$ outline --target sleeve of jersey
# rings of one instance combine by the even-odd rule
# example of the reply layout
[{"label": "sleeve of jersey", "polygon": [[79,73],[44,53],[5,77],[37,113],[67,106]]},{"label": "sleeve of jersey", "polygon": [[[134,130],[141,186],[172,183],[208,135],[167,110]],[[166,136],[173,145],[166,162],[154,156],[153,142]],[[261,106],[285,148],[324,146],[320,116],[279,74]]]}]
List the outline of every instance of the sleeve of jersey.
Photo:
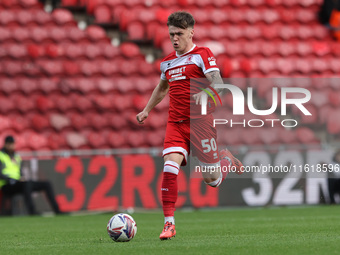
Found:
[{"label": "sleeve of jersey", "polygon": [[162,62],[160,66],[161,74],[160,79],[163,80],[167,80],[165,73],[164,64],[163,63],[165,62]]},{"label": "sleeve of jersey", "polygon": [[219,69],[216,63],[216,60],[213,54],[210,50],[211,49],[205,48],[207,49],[203,50],[201,54],[200,53],[202,60],[201,67],[203,71],[204,75],[205,74],[212,71],[219,71]]}]

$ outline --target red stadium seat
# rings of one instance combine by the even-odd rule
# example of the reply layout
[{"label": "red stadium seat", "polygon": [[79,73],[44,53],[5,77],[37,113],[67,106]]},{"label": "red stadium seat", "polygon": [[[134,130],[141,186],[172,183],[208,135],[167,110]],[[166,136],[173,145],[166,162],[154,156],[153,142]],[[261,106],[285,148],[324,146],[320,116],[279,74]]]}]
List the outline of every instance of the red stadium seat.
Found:
[{"label": "red stadium seat", "polygon": [[2,130],[7,130],[12,128],[12,124],[11,120],[7,117],[5,116],[1,116],[0,114],[0,125]]},{"label": "red stadium seat", "polygon": [[98,63],[94,61],[82,61],[80,64],[80,69],[81,73],[85,76],[89,76],[89,77],[97,75],[100,72]]},{"label": "red stadium seat", "polygon": [[90,126],[90,121],[86,116],[82,114],[73,113],[69,115],[69,117],[71,121],[72,127],[76,129],[77,130],[81,130]]},{"label": "red stadium seat", "polygon": [[54,26],[50,28],[48,32],[49,32],[49,37],[56,42],[61,42],[67,38],[67,34],[65,28],[60,27],[56,27]]},{"label": "red stadium seat", "polygon": [[53,113],[52,115],[51,113],[49,120],[50,120],[50,124],[56,131],[60,131],[65,128],[70,127],[71,123],[70,119],[64,115],[62,114]]},{"label": "red stadium seat", "polygon": [[127,146],[126,135],[126,133],[124,132],[113,132],[108,135],[108,142],[112,148],[122,148]]},{"label": "red stadium seat", "polygon": [[330,47],[328,43],[326,42],[321,42],[315,41],[312,43],[313,51],[317,56],[322,56],[326,55],[330,53]]},{"label": "red stadium seat", "polygon": [[8,29],[4,27],[0,27],[0,41],[1,43],[5,42],[10,39],[11,39],[12,35],[11,34],[10,29]]},{"label": "red stadium seat", "polygon": [[100,133],[96,132],[92,132],[87,136],[88,144],[93,148],[101,148],[105,147],[105,146],[108,142],[106,137],[102,132]]},{"label": "red stadium seat", "polygon": [[64,47],[65,56],[71,59],[77,59],[83,56],[85,56],[85,50],[83,46],[82,45],[70,44],[65,44]]},{"label": "red stadium seat", "polygon": [[115,89],[113,80],[112,80],[108,78],[101,78],[97,81],[98,89],[104,94],[109,94],[109,93],[111,94],[114,90]]},{"label": "red stadium seat", "polygon": [[311,45],[309,43],[303,42],[299,42],[297,45],[297,53],[301,56],[306,56],[313,52]]},{"label": "red stadium seat", "polygon": [[312,66],[314,71],[322,73],[329,69],[328,63],[329,62],[323,59],[321,59],[317,58],[312,61]]},{"label": "red stadium seat", "polygon": [[38,132],[40,132],[50,127],[49,119],[46,116],[38,114],[34,114],[31,119],[31,124],[34,129]]},{"label": "red stadium seat", "polygon": [[112,18],[111,13],[110,7],[106,5],[100,5],[95,7],[94,12],[95,22],[99,24],[105,24],[113,22]]},{"label": "red stadium seat", "polygon": [[308,74],[312,71],[312,67],[311,63],[308,59],[298,58],[297,60],[296,58],[295,66],[295,70],[300,72],[304,74]]},{"label": "red stadium seat", "polygon": [[74,100],[74,103],[77,109],[82,112],[85,113],[89,110],[92,109],[93,105],[92,103],[87,97],[83,96],[80,96]]},{"label": "red stadium seat", "polygon": [[10,98],[13,100],[15,101],[13,102],[21,102],[16,105],[17,108],[18,110],[24,114],[30,111],[35,109],[35,101],[31,98],[26,97],[21,95],[15,95]]},{"label": "red stadium seat", "polygon": [[53,101],[48,97],[41,95],[36,98],[36,106],[39,111],[45,113],[50,111],[55,108],[55,106],[54,101]]},{"label": "red stadium seat", "polygon": [[118,114],[113,114],[109,119],[109,123],[110,127],[111,127],[115,130],[124,130],[127,126],[127,119],[117,115]]},{"label": "red stadium seat", "polygon": [[34,17],[32,12],[30,11],[24,10],[24,9],[22,10],[17,12],[16,15],[17,18],[16,19],[23,27],[23,25],[25,26],[29,26],[30,23],[34,21]]},{"label": "red stadium seat", "polygon": [[48,143],[47,138],[40,134],[33,132],[26,132],[23,134],[25,139],[27,139],[27,145],[33,150],[41,150],[46,147],[47,147]]},{"label": "red stadium seat", "polygon": [[327,125],[327,130],[329,134],[338,134],[340,131],[340,112],[339,110],[335,110],[328,116]]},{"label": "red stadium seat", "polygon": [[19,80],[18,81],[19,89],[27,95],[33,94],[33,92],[37,92],[38,90],[38,85],[36,81],[33,79],[23,78]]},{"label": "red stadium seat", "polygon": [[128,36],[130,40],[143,40],[145,37],[145,28],[143,24],[137,21],[134,21],[127,26],[127,30]]},{"label": "red stadium seat", "polygon": [[61,47],[59,45],[51,43],[52,44],[47,44],[45,48],[45,52],[48,57],[53,58],[57,58],[63,56],[63,51]]},{"label": "red stadium seat", "polygon": [[145,133],[142,131],[129,131],[127,134],[127,142],[132,148],[145,147],[146,145]]},{"label": "red stadium seat", "polygon": [[[261,129],[254,128],[248,129],[241,128],[240,131],[240,140],[241,140],[243,144],[252,145],[260,144],[261,142],[260,137],[260,133]],[[228,135],[227,133],[226,135]]]},{"label": "red stadium seat", "polygon": [[40,65],[43,71],[49,76],[57,76],[63,73],[63,65],[61,61],[47,60],[45,60],[40,62]]},{"label": "red stadium seat", "polygon": [[41,90],[46,94],[49,94],[53,92],[58,90],[58,80],[54,79],[42,78],[44,79],[41,79],[37,82],[40,89]]},{"label": "red stadium seat", "polygon": [[73,132],[68,132],[70,133],[66,134],[66,141],[67,145],[71,147],[73,149],[77,149],[87,144],[88,143],[87,138],[83,135],[79,133]]},{"label": "red stadium seat", "polygon": [[303,29],[306,27],[299,27],[299,32],[296,31],[298,30],[294,27],[290,26],[282,26],[280,31],[279,32],[279,36],[284,40],[289,40],[296,37],[298,34],[302,39],[304,36],[304,39],[308,38],[310,35],[311,34],[307,35],[308,29]]},{"label": "red stadium seat", "polygon": [[1,24],[4,28],[5,27],[16,21],[15,13],[11,11],[7,10],[3,11],[1,11],[0,20],[0,26]]},{"label": "red stadium seat", "polygon": [[162,130],[155,131],[150,131],[146,133],[146,140],[149,146],[154,147],[162,147],[165,135],[165,131],[163,130]]},{"label": "red stadium seat", "polygon": [[333,59],[330,59],[329,63],[330,67],[329,65],[330,70],[334,72],[336,74],[340,72],[340,59],[336,58],[331,58]]},{"label": "red stadium seat", "polygon": [[146,105],[148,101],[148,98],[146,96],[142,95],[135,95],[133,98],[133,104],[137,112],[141,112],[144,108]]},{"label": "red stadium seat", "polygon": [[86,32],[87,36],[90,40],[98,42],[99,41],[109,41],[109,39],[107,37],[104,29],[98,26],[92,25],[88,27],[87,26]]},{"label": "red stadium seat", "polygon": [[71,39],[72,41],[77,42],[84,41],[86,40],[87,42],[87,36],[85,31],[83,30],[81,30],[77,27],[71,27],[66,29],[67,37]]},{"label": "red stadium seat", "polygon": [[340,105],[340,100],[339,95],[340,97],[340,92],[336,91],[329,91],[328,96],[329,101],[331,105],[335,107],[339,107]]},{"label": "red stadium seat", "polygon": [[29,29],[21,27],[19,27],[12,30],[12,32],[13,39],[14,39],[19,42],[22,43],[26,41],[30,41],[28,40],[33,37],[32,31],[29,30]]},{"label": "red stadium seat", "polygon": [[124,43],[120,45],[120,49],[123,55],[127,58],[134,58],[140,56],[140,51],[137,45],[132,43]]},{"label": "red stadium seat", "polygon": [[27,55],[27,51],[25,46],[23,45],[13,44],[9,46],[8,51],[9,56],[16,59],[21,59],[26,57]]},{"label": "red stadium seat", "polygon": [[61,64],[63,64],[63,68],[64,72],[67,76],[75,76],[79,74],[80,74],[80,68],[78,64],[78,62],[74,61],[65,61]]},{"label": "red stadium seat", "polygon": [[38,58],[44,55],[45,53],[45,51],[43,47],[39,46],[36,44],[28,44],[27,47],[27,52],[29,57],[34,58],[32,59]]},{"label": "red stadium seat", "polygon": [[279,51],[280,54],[285,57],[290,55],[295,54],[295,45],[291,44],[292,43],[283,42],[278,45]]},{"label": "red stadium seat", "polygon": [[60,111],[65,113],[74,108],[75,108],[74,102],[68,99],[70,98],[66,96],[56,95],[51,98],[54,102],[56,106],[56,108]]},{"label": "red stadium seat", "polygon": [[4,97],[0,97],[0,112],[3,114],[7,114],[11,111],[15,109],[16,109],[16,105],[14,103],[14,101],[13,101],[8,98]]},{"label": "red stadium seat", "polygon": [[86,57],[90,59],[94,59],[100,57],[102,53],[100,48],[97,45],[91,44],[84,46],[85,50],[85,53]]},{"label": "red stadium seat", "polygon": [[63,26],[67,24],[75,24],[75,22],[73,18],[73,16],[71,12],[65,9],[57,9],[52,12],[52,17],[55,23],[59,25]]},{"label": "red stadium seat", "polygon": [[298,128],[296,131],[296,134],[298,141],[304,144],[313,143],[317,142],[317,138],[316,138],[314,133],[311,129],[303,127],[302,128]]},{"label": "red stadium seat", "polygon": [[42,4],[38,1],[36,0],[22,0],[18,1],[23,9],[35,9],[33,8],[39,9],[37,8],[41,9],[42,8]]},{"label": "red stadium seat", "polygon": [[119,66],[120,60],[116,59],[115,61],[111,61],[107,60],[96,61],[97,66],[98,64],[98,69],[99,73],[103,75],[104,76],[108,77],[112,77],[112,75],[117,75],[119,72]]},{"label": "red stadium seat", "polygon": [[37,23],[44,26],[52,24],[53,22],[52,18],[50,14],[42,10],[37,10],[33,12],[33,17],[36,23]]},{"label": "red stadium seat", "polygon": [[282,26],[280,25],[270,25],[272,26],[262,25],[264,26],[260,26],[262,36],[266,39],[271,40],[272,40],[278,37],[282,32],[281,33]]},{"label": "red stadium seat", "polygon": [[279,133],[278,131],[278,137],[281,142],[285,144],[292,144],[297,143],[296,138],[296,132],[293,130],[282,129]]},{"label": "red stadium seat", "polygon": [[61,5],[64,7],[73,7],[78,6],[79,2],[79,0],[61,0]]},{"label": "red stadium seat", "polygon": [[111,60],[112,59],[117,56],[120,55],[120,52],[118,47],[115,47],[110,44],[106,43],[102,43],[104,44],[98,44],[101,46],[99,47],[102,51],[102,55],[106,57],[106,58]]},{"label": "red stadium seat", "polygon": [[[10,117],[12,123],[11,125],[13,129],[14,130],[19,133],[20,131],[20,133],[29,128],[31,124],[27,117],[21,116],[23,115],[15,114],[11,114]],[[1,102],[0,104],[0,110],[1,108]]]},{"label": "red stadium seat", "polygon": [[114,103],[114,108],[119,112],[121,112],[130,108],[131,108],[132,104],[131,95],[127,95],[127,94],[123,96],[121,95],[117,95],[115,100]]},{"label": "red stadium seat", "polygon": [[48,143],[48,147],[52,150],[56,150],[65,149],[66,145],[66,138],[61,134],[56,133],[52,133],[47,136]]},{"label": "red stadium seat", "polygon": [[264,21],[268,24],[271,24],[275,22],[280,20],[280,17],[277,11],[269,9],[267,9],[263,11],[263,17],[262,17]]},{"label": "red stadium seat", "polygon": [[96,106],[97,109],[101,111],[108,111],[112,109],[113,107],[114,96],[109,94],[105,95],[104,95],[98,94],[100,95],[95,95],[92,97],[92,101]]}]

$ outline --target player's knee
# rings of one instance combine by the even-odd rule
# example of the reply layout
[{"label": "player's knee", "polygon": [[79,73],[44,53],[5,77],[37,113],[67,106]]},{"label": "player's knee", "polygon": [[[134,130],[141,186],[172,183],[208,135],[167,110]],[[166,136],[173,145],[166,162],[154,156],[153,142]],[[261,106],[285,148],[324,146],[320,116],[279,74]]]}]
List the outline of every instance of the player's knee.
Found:
[{"label": "player's knee", "polygon": [[165,161],[164,165],[163,172],[171,173],[177,175],[178,175],[179,171],[179,164],[173,161],[167,160],[169,161]]}]

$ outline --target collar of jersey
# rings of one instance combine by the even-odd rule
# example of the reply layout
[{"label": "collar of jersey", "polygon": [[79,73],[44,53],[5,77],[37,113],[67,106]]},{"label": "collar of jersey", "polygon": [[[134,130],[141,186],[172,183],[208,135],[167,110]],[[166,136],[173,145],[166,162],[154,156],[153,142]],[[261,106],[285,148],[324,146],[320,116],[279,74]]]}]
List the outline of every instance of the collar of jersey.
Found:
[{"label": "collar of jersey", "polygon": [[196,46],[196,44],[194,44],[192,48],[188,51],[187,52],[180,55],[177,54],[177,52],[176,52],[176,56],[179,57],[180,57],[192,51]]}]

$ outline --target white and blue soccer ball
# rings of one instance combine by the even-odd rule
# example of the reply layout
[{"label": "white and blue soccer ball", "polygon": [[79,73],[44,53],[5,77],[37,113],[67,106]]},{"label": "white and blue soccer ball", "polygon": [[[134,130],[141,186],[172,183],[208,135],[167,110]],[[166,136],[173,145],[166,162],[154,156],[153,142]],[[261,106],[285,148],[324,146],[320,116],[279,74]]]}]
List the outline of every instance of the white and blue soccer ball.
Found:
[{"label": "white and blue soccer ball", "polygon": [[136,223],[132,217],[130,215],[122,213],[121,213],[114,215],[109,221],[107,225],[107,230],[108,234],[113,241],[118,242],[126,242],[131,240],[136,235],[137,231],[137,227]]}]

